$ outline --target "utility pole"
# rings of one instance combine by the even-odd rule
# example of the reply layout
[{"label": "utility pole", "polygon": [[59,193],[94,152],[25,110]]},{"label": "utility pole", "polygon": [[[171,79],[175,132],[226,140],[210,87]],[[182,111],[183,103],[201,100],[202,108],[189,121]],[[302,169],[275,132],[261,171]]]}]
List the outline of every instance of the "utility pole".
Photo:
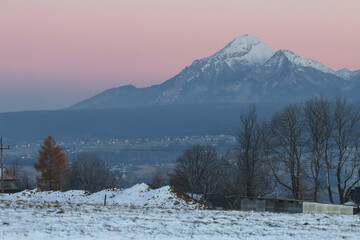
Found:
[{"label": "utility pole", "polygon": [[9,146],[5,148],[3,147],[2,138],[2,136],[0,142],[1,140],[1,193],[4,193],[4,175],[3,160],[3,150],[6,149],[10,149],[10,146]]}]

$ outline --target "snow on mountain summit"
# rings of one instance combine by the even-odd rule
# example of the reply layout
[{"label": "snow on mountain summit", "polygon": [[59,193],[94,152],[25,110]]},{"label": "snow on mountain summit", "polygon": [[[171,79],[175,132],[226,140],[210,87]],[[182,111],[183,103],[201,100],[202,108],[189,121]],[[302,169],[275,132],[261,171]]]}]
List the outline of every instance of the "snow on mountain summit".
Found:
[{"label": "snow on mountain summit", "polygon": [[246,34],[247,35],[242,35],[236,38],[227,45],[221,50],[215,54],[208,58],[222,60],[227,59],[231,59],[230,66],[236,61],[246,62],[250,64],[262,64],[268,60],[275,52],[273,49],[266,44],[262,42],[256,37]]},{"label": "snow on mountain summit", "polygon": [[345,68],[343,69],[342,69],[336,72],[336,74],[337,76],[342,78],[348,80],[352,77],[353,73],[352,71],[346,68]]},{"label": "snow on mountain summit", "polygon": [[330,68],[314,60],[306,58],[303,58],[288,50],[279,50],[278,52],[283,54],[290,62],[297,66],[302,67],[308,67],[316,69],[325,73],[329,73],[334,74],[336,73]]}]

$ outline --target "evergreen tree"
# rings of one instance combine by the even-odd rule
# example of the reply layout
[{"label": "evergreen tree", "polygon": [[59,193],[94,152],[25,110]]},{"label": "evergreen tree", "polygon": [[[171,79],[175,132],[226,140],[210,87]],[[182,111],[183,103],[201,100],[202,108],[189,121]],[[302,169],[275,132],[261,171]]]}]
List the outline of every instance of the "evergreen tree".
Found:
[{"label": "evergreen tree", "polygon": [[44,190],[59,190],[63,189],[65,180],[70,173],[70,171],[67,165],[68,160],[65,158],[65,154],[60,146],[55,144],[56,143],[52,136],[48,136],[44,141],[44,143],[39,150],[38,162],[34,163],[34,167],[37,171],[41,172],[41,177],[36,178],[38,186],[39,187]]}]

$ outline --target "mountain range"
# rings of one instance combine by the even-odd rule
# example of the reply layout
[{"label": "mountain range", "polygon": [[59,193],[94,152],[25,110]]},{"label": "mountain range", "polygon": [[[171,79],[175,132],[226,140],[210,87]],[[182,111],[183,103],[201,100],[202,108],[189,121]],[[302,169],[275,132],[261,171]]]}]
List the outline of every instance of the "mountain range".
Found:
[{"label": "mountain range", "polygon": [[133,107],[155,106],[179,104],[238,103],[284,103],[300,102],[310,97],[323,95],[331,97],[338,94],[346,95],[350,100],[359,100],[360,80],[360,71],[351,71],[347,69],[335,71],[321,63],[313,60],[303,58],[288,50],[275,51],[256,37],[249,35],[242,35],[233,40],[222,49],[213,55],[202,59],[196,60],[177,75],[161,84],[143,88],[138,88],[128,85],[110,89],[78,103],[67,109],[99,109]]},{"label": "mountain range", "polygon": [[250,102],[256,102],[259,117],[263,119],[270,118],[272,114],[288,103],[301,101],[309,97],[322,95],[330,97],[340,93],[347,96],[351,100],[360,100],[360,71],[352,71],[345,69],[336,72],[324,65],[311,59],[305,59],[287,50],[280,50],[276,52],[257,38],[249,35],[243,35],[230,42],[226,47],[209,57],[196,60],[174,77],[161,84],[143,88],[137,88],[133,86],[124,86],[107,90],[93,97],[65,109],[52,111],[35,111],[0,113],[0,133],[7,138],[7,142],[13,142],[44,139],[47,135],[53,135],[56,139],[125,138],[130,138],[224,134],[230,134],[235,135],[239,126],[239,115],[248,108]]}]

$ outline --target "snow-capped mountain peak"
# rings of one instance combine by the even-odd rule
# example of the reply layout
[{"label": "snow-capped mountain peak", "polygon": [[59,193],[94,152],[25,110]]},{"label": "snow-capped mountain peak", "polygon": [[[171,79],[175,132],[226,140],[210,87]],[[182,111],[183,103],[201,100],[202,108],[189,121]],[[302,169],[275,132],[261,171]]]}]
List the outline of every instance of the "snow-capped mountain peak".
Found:
[{"label": "snow-capped mountain peak", "polygon": [[296,66],[301,67],[307,67],[316,69],[325,73],[329,73],[334,74],[336,73],[330,68],[314,60],[306,58],[303,58],[297,55],[291,51],[287,50],[279,50],[276,54],[276,55],[280,55],[286,57],[290,62]]},{"label": "snow-capped mountain peak", "polygon": [[336,74],[337,76],[346,80],[348,80],[352,77],[353,73],[352,71],[346,68],[345,68],[343,69],[342,69],[336,72]]},{"label": "snow-capped mountain peak", "polygon": [[178,104],[188,104],[224,102],[233,102],[237,103],[250,102],[299,102],[309,97],[322,95],[333,96],[341,92],[354,99],[359,99],[357,92],[360,87],[360,71],[341,70],[337,72],[315,60],[303,58],[288,50],[275,51],[256,37],[249,35],[242,35],[236,38],[215,54],[195,61],[175,76],[164,83],[145,88],[125,87],[110,90],[74,105],[69,109],[103,108],[126,107]]},{"label": "snow-capped mountain peak", "polygon": [[228,65],[233,65],[235,61],[238,62],[244,62],[250,64],[262,64],[268,60],[276,52],[266,44],[262,42],[256,37],[246,34],[247,35],[242,35],[236,38],[227,45],[221,50],[209,58],[214,59],[214,58],[219,59],[231,59],[230,64]]},{"label": "snow-capped mountain peak", "polygon": [[225,47],[222,52],[232,53],[243,52],[245,51],[246,52],[250,51],[253,47],[263,43],[256,37],[254,37],[250,35],[246,34],[247,35],[242,35],[236,38],[228,44]]}]

